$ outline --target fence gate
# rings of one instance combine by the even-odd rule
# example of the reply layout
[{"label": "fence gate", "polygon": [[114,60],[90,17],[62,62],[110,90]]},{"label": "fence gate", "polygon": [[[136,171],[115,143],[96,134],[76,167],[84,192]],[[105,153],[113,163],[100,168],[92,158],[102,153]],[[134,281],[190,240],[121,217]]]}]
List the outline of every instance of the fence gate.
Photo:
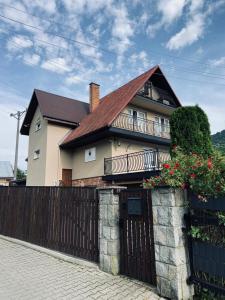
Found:
[{"label": "fence gate", "polygon": [[129,189],[121,192],[120,197],[120,270],[121,274],[126,275],[151,284],[156,284],[155,261],[154,248],[153,229],[152,210],[151,191],[143,189]]}]

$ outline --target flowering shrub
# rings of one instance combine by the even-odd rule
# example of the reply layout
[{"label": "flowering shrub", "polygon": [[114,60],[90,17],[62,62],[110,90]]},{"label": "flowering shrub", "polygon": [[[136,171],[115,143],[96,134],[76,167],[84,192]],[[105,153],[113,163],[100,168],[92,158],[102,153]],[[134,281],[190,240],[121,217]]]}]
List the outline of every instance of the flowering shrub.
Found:
[{"label": "flowering shrub", "polygon": [[156,176],[146,180],[144,184],[145,188],[153,188],[156,186],[164,185],[168,185],[172,187],[178,187],[184,189],[189,188],[195,193],[199,195],[199,198],[205,199],[208,196],[217,196],[225,194],[225,158],[219,152],[215,151],[213,153],[210,157],[205,158],[201,156],[194,153],[184,154],[178,147],[174,147],[172,151],[173,151],[172,160],[165,162],[162,166],[161,176]]}]

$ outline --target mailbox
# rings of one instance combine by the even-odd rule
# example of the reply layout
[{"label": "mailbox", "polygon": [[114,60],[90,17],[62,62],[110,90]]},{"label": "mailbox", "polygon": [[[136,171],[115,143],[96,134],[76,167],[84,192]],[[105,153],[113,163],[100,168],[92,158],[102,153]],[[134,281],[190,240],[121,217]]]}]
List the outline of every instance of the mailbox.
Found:
[{"label": "mailbox", "polygon": [[128,215],[142,215],[142,199],[138,197],[129,197],[127,203],[128,201]]}]

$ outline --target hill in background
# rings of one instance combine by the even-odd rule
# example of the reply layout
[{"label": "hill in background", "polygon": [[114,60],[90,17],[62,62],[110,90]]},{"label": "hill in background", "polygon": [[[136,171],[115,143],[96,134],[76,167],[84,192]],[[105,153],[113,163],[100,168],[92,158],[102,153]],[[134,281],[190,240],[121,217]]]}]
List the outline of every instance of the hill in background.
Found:
[{"label": "hill in background", "polygon": [[212,138],[213,145],[219,150],[223,152],[224,154],[225,152],[225,130],[222,131],[217,133],[211,136]]}]

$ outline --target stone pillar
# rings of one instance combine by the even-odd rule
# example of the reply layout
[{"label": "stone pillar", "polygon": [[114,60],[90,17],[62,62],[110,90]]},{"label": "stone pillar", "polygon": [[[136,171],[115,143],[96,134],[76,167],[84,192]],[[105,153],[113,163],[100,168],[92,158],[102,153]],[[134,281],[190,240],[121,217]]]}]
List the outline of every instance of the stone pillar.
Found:
[{"label": "stone pillar", "polygon": [[98,188],[99,192],[99,241],[100,263],[100,269],[111,274],[116,275],[119,273],[120,246],[119,233],[119,194],[121,190],[126,189],[125,187],[118,187],[108,187]]},{"label": "stone pillar", "polygon": [[166,298],[183,300],[192,299],[193,293],[193,286],[187,285],[186,281],[190,274],[189,261],[188,256],[187,241],[182,230],[185,226],[184,219],[184,214],[186,213],[187,209],[185,205],[185,196],[184,191],[178,189],[166,188],[159,188],[152,191],[153,221],[156,266],[157,284],[157,288],[160,295]]}]

